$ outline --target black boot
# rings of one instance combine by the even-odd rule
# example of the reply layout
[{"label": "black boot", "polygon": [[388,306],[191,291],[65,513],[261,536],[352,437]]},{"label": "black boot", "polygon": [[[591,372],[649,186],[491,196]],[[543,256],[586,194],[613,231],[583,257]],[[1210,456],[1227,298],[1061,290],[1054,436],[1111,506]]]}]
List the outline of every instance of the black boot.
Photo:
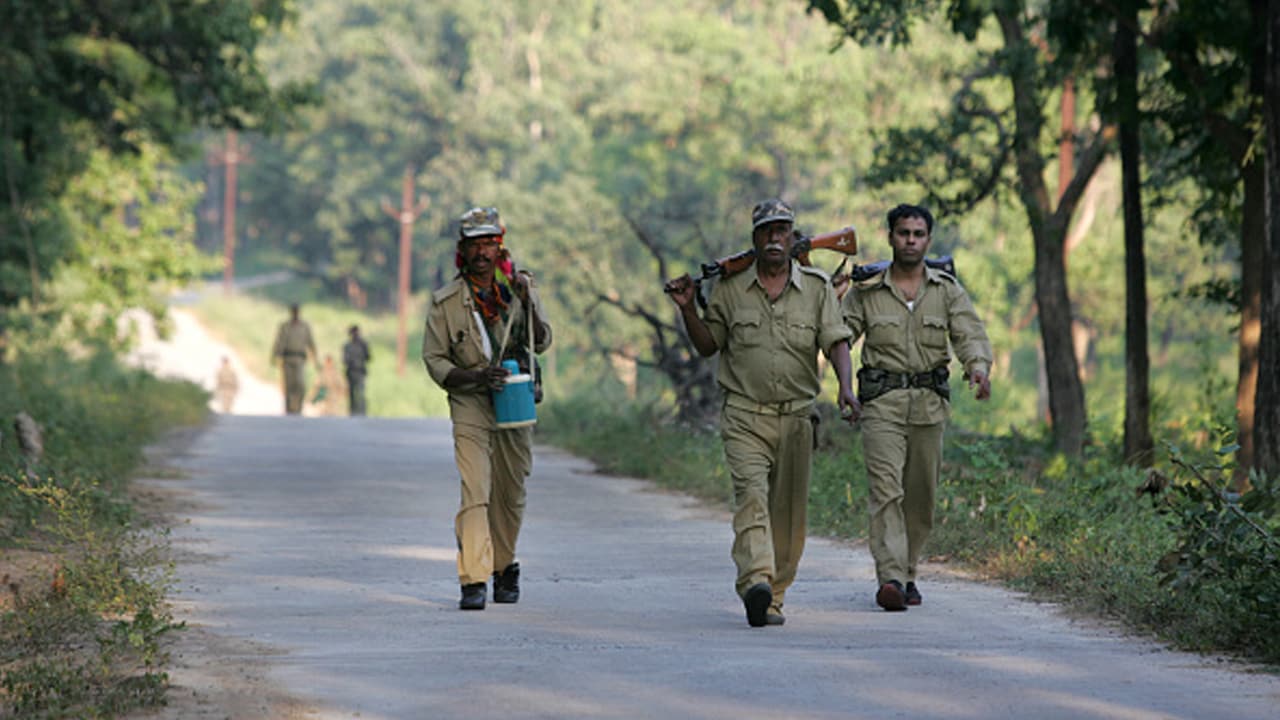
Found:
[{"label": "black boot", "polygon": [[463,610],[484,610],[486,602],[486,583],[473,583],[460,586],[462,595],[459,604],[459,608]]},{"label": "black boot", "polygon": [[520,570],[518,562],[513,562],[502,571],[493,573],[493,603],[517,603],[519,598],[519,574]]}]

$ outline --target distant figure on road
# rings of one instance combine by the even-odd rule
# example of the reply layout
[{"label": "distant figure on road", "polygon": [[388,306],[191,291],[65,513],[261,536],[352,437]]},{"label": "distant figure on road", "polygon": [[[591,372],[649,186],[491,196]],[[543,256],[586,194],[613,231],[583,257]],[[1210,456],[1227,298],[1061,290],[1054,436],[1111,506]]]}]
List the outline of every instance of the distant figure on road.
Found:
[{"label": "distant figure on road", "polygon": [[343,360],[349,395],[349,414],[353,416],[364,416],[367,412],[365,392],[365,382],[367,374],[367,366],[371,359],[371,355],[367,344],[360,334],[359,325],[352,325],[349,329],[349,341],[343,346]]},{"label": "distant figure on road", "polygon": [[993,356],[989,339],[968,295],[954,276],[925,265],[934,220],[924,207],[902,204],[888,211],[888,238],[894,259],[886,271],[852,285],[842,300],[842,314],[855,339],[865,334],[861,367],[857,373],[864,456],[869,486],[869,544],[876,566],[878,589],[875,602],[887,611],[901,611],[923,602],[916,581],[921,551],[932,529],[935,494],[941,467],[944,427],[949,414],[949,341],[963,364],[966,378],[978,401],[990,397],[989,373]]},{"label": "distant figure on road", "polygon": [[220,412],[227,415],[232,412],[234,402],[239,390],[239,384],[238,377],[230,362],[229,357],[224,355],[216,374],[215,396]]},{"label": "distant figure on road", "polygon": [[[523,372],[531,372],[527,349],[531,340],[535,352],[542,353],[553,339],[530,274],[515,271],[503,243],[505,230],[494,207],[476,207],[462,215],[456,261],[461,274],[434,294],[426,319],[422,356],[431,378],[448,392],[456,461],[461,478],[461,506],[455,520],[462,610],[481,610],[485,608],[487,582],[492,574],[494,603],[515,603],[519,597],[519,566],[515,555],[526,499],[524,480],[532,467],[531,426],[499,430],[490,393],[503,387],[507,373],[499,361],[515,359]],[[532,306],[532,328],[528,321]]]},{"label": "distant figure on road", "polygon": [[305,376],[305,365],[309,354],[319,369],[318,357],[310,326],[301,319],[299,306],[295,303],[290,306],[290,319],[280,325],[273,345],[272,354],[273,361],[281,363],[283,371],[283,386],[285,398],[285,410],[287,414],[294,415],[300,414],[306,393]]},{"label": "distant figure on road", "polygon": [[666,288],[679,309],[691,342],[704,358],[720,352],[718,382],[724,394],[721,431],[725,455],[732,479],[734,503],[732,556],[737,568],[736,590],[743,600],[749,626],[782,625],[785,593],[795,578],[806,538],[807,504],[815,431],[813,407],[821,388],[817,356],[824,352],[835,370],[839,385],[837,403],[848,412],[858,403],[852,392],[848,329],[842,322],[835,293],[826,274],[792,260],[794,210],[777,199],[758,203],[752,211],[754,264],[747,270],[721,280],[713,289],[705,317],[700,317],[694,303],[696,287],[687,274],[668,282]]},{"label": "distant figure on road", "polygon": [[316,391],[312,401],[317,407],[319,414],[326,416],[336,416],[340,414],[340,403],[347,391],[346,385],[332,355],[326,354],[317,380]]}]

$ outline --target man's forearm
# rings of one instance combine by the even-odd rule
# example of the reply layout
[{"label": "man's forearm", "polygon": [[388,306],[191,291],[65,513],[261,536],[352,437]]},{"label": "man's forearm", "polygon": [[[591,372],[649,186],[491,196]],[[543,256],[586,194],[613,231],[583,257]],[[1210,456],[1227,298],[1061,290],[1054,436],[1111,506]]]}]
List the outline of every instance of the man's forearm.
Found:
[{"label": "man's forearm", "polygon": [[832,345],[829,351],[829,356],[841,388],[852,388],[852,367],[848,340],[842,340]]},{"label": "man's forearm", "polygon": [[719,349],[717,344],[709,329],[698,315],[692,304],[681,307],[681,314],[689,337],[696,350],[704,357],[708,357],[716,353]]},{"label": "man's forearm", "polygon": [[469,370],[455,367],[449,371],[444,380],[443,385],[446,390],[451,391],[460,389],[467,386],[473,386],[481,382],[478,371]]}]

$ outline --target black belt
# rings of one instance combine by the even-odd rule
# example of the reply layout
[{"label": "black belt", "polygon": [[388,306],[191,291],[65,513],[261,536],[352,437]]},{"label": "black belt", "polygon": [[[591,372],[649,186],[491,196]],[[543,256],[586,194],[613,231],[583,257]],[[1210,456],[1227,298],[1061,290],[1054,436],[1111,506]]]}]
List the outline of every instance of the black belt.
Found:
[{"label": "black belt", "polygon": [[932,370],[918,373],[888,371],[880,368],[862,367],[857,374],[859,385],[859,401],[868,402],[892,390],[900,389],[923,388],[935,391],[944,399],[949,400],[950,396],[948,381],[950,372],[946,366],[940,366]]}]

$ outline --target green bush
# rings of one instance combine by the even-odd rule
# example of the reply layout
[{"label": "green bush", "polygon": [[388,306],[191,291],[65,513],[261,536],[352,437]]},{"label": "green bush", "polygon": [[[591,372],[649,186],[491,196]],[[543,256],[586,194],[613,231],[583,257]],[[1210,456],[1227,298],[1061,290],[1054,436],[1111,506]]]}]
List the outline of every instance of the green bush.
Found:
[{"label": "green bush", "polygon": [[[1280,662],[1280,480],[1254,475],[1251,486],[1243,493],[1231,492],[1226,467],[1216,464],[1200,465],[1175,452],[1173,460],[1178,472],[1164,505],[1177,545],[1161,558],[1162,580],[1177,597],[1220,610],[1212,628],[1205,628],[1216,636],[1272,662]],[[1221,454],[1228,455],[1236,449],[1228,447]]]},{"label": "green bush", "polygon": [[[164,532],[146,529],[135,516],[126,493],[128,477],[143,460],[143,447],[165,429],[199,422],[206,416],[207,395],[196,385],[161,380],[122,366],[107,352],[78,359],[59,351],[26,352],[0,369],[0,419],[6,432],[0,447],[0,547],[23,546],[46,553],[54,576],[23,585],[0,616],[0,707],[20,717],[46,718],[114,716],[130,709],[162,702],[167,680],[160,637],[175,627],[164,600],[171,581]],[[42,427],[44,452],[39,462],[27,463],[8,429],[17,412],[29,413]]]}]

